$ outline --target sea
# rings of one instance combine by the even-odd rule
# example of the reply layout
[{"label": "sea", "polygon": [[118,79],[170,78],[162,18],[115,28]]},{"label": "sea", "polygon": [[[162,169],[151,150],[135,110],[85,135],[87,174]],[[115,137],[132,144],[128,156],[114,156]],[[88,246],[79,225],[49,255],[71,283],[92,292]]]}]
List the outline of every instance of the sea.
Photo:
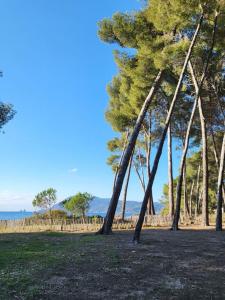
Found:
[{"label": "sea", "polygon": [[1,212],[0,210],[0,220],[14,220],[21,219],[32,216],[33,214],[33,212],[23,211],[11,211],[5,212],[7,211]]}]

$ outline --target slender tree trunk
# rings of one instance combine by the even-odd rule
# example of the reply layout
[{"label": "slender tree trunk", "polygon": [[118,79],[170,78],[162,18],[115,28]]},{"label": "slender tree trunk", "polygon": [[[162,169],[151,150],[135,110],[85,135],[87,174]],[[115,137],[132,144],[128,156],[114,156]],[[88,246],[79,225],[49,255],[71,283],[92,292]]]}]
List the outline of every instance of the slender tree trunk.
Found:
[{"label": "slender tree trunk", "polygon": [[168,128],[168,135],[167,133],[168,139],[168,171],[169,185],[168,183],[169,189],[169,215],[172,217],[174,214],[174,198],[173,181],[173,168],[172,151],[172,140],[171,129],[171,125],[169,125]]},{"label": "slender tree trunk", "polygon": [[[146,161],[146,165],[147,169],[148,179],[148,181],[151,175],[150,159],[151,153],[151,141],[152,127],[151,112],[149,112],[149,132],[147,137],[146,146],[147,144]],[[148,208],[147,206],[148,215],[155,215],[155,209],[154,205],[152,189],[151,188],[150,195],[148,201]]]},{"label": "slender tree trunk", "polygon": [[50,206],[49,211],[50,221],[51,227],[53,223],[52,213],[52,210]]},{"label": "slender tree trunk", "polygon": [[189,213],[191,220],[192,218],[192,198],[195,182],[193,179],[190,192],[189,206],[190,208],[190,213]]},{"label": "slender tree trunk", "polygon": [[199,163],[198,169],[196,183],[197,181],[196,188],[196,196],[195,203],[196,201],[195,212],[195,218],[196,218],[199,212],[198,208],[199,206],[199,188],[200,178],[201,166]]},{"label": "slender tree trunk", "polygon": [[148,176],[149,179],[151,174],[150,160],[151,154],[151,150],[152,136],[151,138],[152,132],[152,127],[151,112],[149,112],[149,132],[147,136],[147,142],[146,140],[147,147],[146,160],[146,164]]},{"label": "slender tree trunk", "polygon": [[[207,135],[206,122],[203,111],[202,106],[203,102],[200,96],[198,99],[198,107],[200,119],[201,126],[202,142],[202,160],[203,180],[203,200],[202,205],[203,203],[202,212],[202,225],[204,226],[208,226],[209,224],[208,209],[208,182],[209,178],[208,171],[208,150]],[[194,72],[191,62],[189,62],[189,67],[192,78],[193,83],[194,83],[196,94],[200,93],[199,92],[199,89],[197,79]]]},{"label": "slender tree trunk", "polygon": [[150,195],[148,201],[148,208],[147,206],[148,210],[148,215],[155,215],[155,209],[153,199],[152,189],[151,188]]},{"label": "slender tree trunk", "polygon": [[197,210],[198,212],[198,216],[200,214],[200,210],[202,207],[202,198],[203,192],[202,188],[201,188],[198,199],[198,206]]},{"label": "slender tree trunk", "polygon": [[150,191],[151,191],[154,180],[157,170],[163,147],[167,132],[168,127],[170,123],[171,118],[174,108],[176,102],[180,91],[187,66],[189,60],[193,50],[199,31],[200,30],[203,19],[203,13],[202,16],[201,16],[194,35],[189,48],[180,76],[175,92],[174,96],[172,100],[168,114],[166,120],[165,125],[161,139],[158,148],[155,158],[152,170],[150,179],[149,179],[145,195],[143,200],[141,209],[138,221],[136,225],[133,241],[138,243],[140,239],[140,235],[147,207],[148,200]]},{"label": "slender tree trunk", "polygon": [[222,205],[223,201],[222,192],[223,179],[224,175],[225,155],[225,134],[224,134],[222,146],[221,150],[220,163],[218,178],[217,195],[217,206],[216,225],[216,231],[222,231]]},{"label": "slender tree trunk", "polygon": [[85,213],[86,212],[82,211],[82,219],[84,225],[85,223]]},{"label": "slender tree trunk", "polygon": [[176,194],[176,208],[172,225],[171,230],[178,230],[178,226],[180,217],[181,197],[182,191],[183,177],[186,159],[186,157],[188,149],[191,128],[196,110],[198,101],[197,102],[198,97],[196,97],[194,102],[192,110],[187,129],[185,139],[182,155],[181,159],[180,168],[180,172],[177,185]]},{"label": "slender tree trunk", "polygon": [[[196,79],[195,82],[195,87],[197,96],[201,123],[202,136],[203,150],[203,189],[202,210],[202,224],[203,226],[207,226],[209,225],[208,204],[208,166],[207,145],[207,140],[206,125],[202,109],[202,102],[200,96],[201,91],[203,84],[208,68],[209,63],[212,55],[215,42],[217,26],[218,18],[218,13],[216,10],[215,14],[214,25],[212,35],[212,40],[210,50],[207,59],[203,74],[200,82],[198,86],[198,83]],[[190,63],[191,71],[193,80],[194,78],[194,72],[192,67]]]},{"label": "slender tree trunk", "polygon": [[[209,64],[212,54],[214,46],[215,41],[215,37],[217,25],[218,14],[216,13],[214,22],[214,26],[212,36],[212,40],[211,45],[207,59],[200,82],[198,87],[198,91],[196,94],[196,96],[194,104],[189,122],[187,131],[185,139],[185,148],[184,146],[181,162],[180,174],[177,187],[176,202],[176,210],[171,230],[178,230],[178,226],[180,214],[181,191],[182,189],[183,173],[184,165],[188,148],[190,131],[198,101],[207,72]],[[204,225],[208,225],[208,201],[206,204],[205,200],[202,204],[202,213]]]},{"label": "slender tree trunk", "polygon": [[144,173],[143,164],[141,160],[141,152],[139,147],[138,152],[138,154],[139,166],[141,170],[142,177],[142,181],[145,188],[145,178]]},{"label": "slender tree trunk", "polygon": [[144,119],[146,115],[148,109],[157,90],[160,84],[162,77],[163,72],[160,70],[143,105],[138,117],[132,133],[127,147],[122,160],[121,165],[116,181],[115,186],[108,209],[102,228],[97,232],[100,234],[110,234],[112,231],[112,226],[121,191],[124,179],[128,166],[130,158],[134,149],[139,132]]},{"label": "slender tree trunk", "polygon": [[188,204],[187,191],[187,186],[186,171],[186,161],[185,159],[183,174],[183,178],[184,194],[184,217],[185,219],[189,218],[189,208]]},{"label": "slender tree trunk", "polygon": [[[220,162],[219,164],[219,161],[218,152],[216,146],[214,135],[213,131],[211,128],[211,133],[213,145],[213,149],[215,160],[217,167],[219,173]],[[225,191],[224,182],[222,183],[222,187],[223,203],[223,209],[224,211],[225,197]]]},{"label": "slender tree trunk", "polygon": [[132,164],[133,155],[130,159],[129,165],[128,167],[128,171],[125,185],[124,190],[124,192],[122,204],[122,221],[124,221],[125,215],[126,206],[127,194],[130,177]]},{"label": "slender tree trunk", "polygon": [[136,164],[134,162],[134,168],[138,177],[139,181],[144,193],[145,193],[145,185],[143,181],[142,182],[142,178],[138,170],[138,168]]},{"label": "slender tree trunk", "polygon": [[121,154],[119,163],[115,173],[113,185],[113,192],[114,190],[117,178],[118,173],[121,166],[121,163],[123,159],[127,144],[129,136],[129,130],[127,130],[127,131],[124,144],[123,147],[122,154]]}]

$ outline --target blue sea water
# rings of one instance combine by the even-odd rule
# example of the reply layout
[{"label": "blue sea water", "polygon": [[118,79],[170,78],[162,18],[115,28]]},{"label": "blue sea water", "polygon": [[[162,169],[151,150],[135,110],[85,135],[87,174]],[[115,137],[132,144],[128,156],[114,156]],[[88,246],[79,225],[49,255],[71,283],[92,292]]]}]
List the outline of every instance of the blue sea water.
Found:
[{"label": "blue sea water", "polygon": [[0,210],[0,220],[13,220],[22,219],[28,217],[29,217],[34,213],[25,211],[5,212],[1,212]]}]

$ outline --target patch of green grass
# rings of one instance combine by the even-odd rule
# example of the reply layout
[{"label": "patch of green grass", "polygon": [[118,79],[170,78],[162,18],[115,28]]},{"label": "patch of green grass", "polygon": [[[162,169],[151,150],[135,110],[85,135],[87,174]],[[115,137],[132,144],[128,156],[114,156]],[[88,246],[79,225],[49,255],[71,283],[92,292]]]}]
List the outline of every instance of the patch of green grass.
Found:
[{"label": "patch of green grass", "polygon": [[49,232],[48,233],[32,234],[20,234],[0,235],[0,299],[12,299],[15,294],[23,299],[35,299],[46,284],[46,280],[59,270],[63,270],[62,266],[71,261],[79,263],[84,260],[85,253],[83,251],[83,247],[93,243],[97,240],[97,237],[93,235],[77,236],[63,233]]}]

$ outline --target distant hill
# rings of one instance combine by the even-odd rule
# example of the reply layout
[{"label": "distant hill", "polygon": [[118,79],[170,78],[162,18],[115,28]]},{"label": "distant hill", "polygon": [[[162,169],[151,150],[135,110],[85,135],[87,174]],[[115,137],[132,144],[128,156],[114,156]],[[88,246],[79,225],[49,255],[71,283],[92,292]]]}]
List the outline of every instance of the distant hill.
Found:
[{"label": "distant hill", "polygon": [[[105,215],[107,211],[110,199],[108,198],[102,198],[96,197],[92,200],[88,214],[89,215],[98,215],[105,216]],[[138,214],[140,210],[141,204],[141,202],[133,201],[127,201],[126,208],[126,215],[129,216]],[[155,207],[156,213],[159,213],[163,207],[163,206],[160,202],[155,202]],[[53,206],[53,209],[58,209],[65,210],[63,207],[62,202],[59,203]],[[116,214],[120,214],[122,205],[122,201],[119,201],[118,207],[116,213]]]}]

